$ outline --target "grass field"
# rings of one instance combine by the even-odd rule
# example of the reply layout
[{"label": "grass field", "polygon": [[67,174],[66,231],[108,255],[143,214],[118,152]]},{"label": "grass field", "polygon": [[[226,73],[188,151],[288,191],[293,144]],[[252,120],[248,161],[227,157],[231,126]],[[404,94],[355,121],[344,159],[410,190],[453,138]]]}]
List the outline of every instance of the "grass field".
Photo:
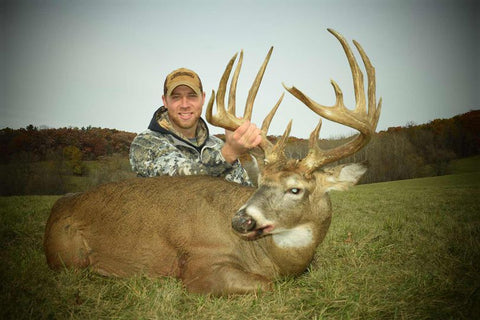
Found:
[{"label": "grass field", "polygon": [[480,314],[480,175],[477,159],[457,163],[452,171],[461,173],[447,176],[357,186],[348,192],[333,193],[334,218],[329,232],[308,272],[297,278],[282,279],[276,282],[274,291],[261,294],[218,298],[191,294],[183,289],[179,281],[172,279],[150,279],[140,276],[128,279],[106,278],[86,271],[76,272],[70,271],[54,272],[47,268],[42,247],[43,230],[51,207],[57,196],[0,197],[0,226],[1,260],[0,319],[471,319]]}]

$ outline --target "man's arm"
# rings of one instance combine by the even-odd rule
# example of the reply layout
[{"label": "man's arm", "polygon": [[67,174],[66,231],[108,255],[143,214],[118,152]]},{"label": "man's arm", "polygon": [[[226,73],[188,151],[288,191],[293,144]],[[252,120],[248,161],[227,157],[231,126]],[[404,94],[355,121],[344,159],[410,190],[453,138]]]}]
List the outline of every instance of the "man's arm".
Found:
[{"label": "man's arm", "polygon": [[249,185],[250,183],[244,170],[236,161],[232,164],[226,161],[223,157],[220,150],[220,140],[217,148],[205,148],[200,157],[196,151],[185,149],[182,150],[173,143],[167,136],[150,133],[142,133],[135,138],[131,145],[130,152],[130,161],[132,168],[138,175],[146,177],[161,175],[199,175],[226,176],[227,180]]}]

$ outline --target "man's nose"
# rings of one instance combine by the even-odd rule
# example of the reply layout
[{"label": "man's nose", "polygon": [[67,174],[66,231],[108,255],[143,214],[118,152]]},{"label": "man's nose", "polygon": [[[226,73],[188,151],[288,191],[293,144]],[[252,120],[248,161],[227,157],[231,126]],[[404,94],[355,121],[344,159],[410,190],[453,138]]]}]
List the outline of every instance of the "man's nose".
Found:
[{"label": "man's nose", "polygon": [[181,99],[181,105],[182,107],[186,107],[188,105],[187,102],[188,101],[187,96],[183,96]]}]

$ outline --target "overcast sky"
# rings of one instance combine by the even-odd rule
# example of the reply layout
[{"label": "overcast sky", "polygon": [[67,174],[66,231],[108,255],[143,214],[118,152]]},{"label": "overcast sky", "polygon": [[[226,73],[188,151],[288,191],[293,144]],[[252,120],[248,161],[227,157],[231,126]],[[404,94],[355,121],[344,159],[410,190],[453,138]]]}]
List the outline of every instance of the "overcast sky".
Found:
[{"label": "overcast sky", "polygon": [[[194,69],[202,79],[208,100],[212,89],[216,90],[226,64],[236,51],[244,49],[244,59],[237,92],[237,106],[243,106],[251,83],[270,46],[274,46],[274,51],[259,91],[254,108],[254,121],[259,124],[284,90],[281,84],[294,85],[318,102],[327,105],[334,104],[335,98],[329,79],[335,79],[343,90],[347,106],[354,107],[352,80],[348,64],[339,42],[325,29],[332,28],[343,34],[350,42],[354,39],[361,43],[377,70],[377,97],[383,97],[383,105],[378,130],[405,125],[410,122],[424,123],[436,118],[446,118],[480,108],[480,1],[472,0],[310,0],[262,0],[104,1],[0,0],[1,37],[0,46],[0,127],[20,128],[29,125],[54,127],[95,127],[112,128],[138,133],[146,128],[154,110],[160,106],[165,75],[178,67]],[[317,123],[319,117],[287,93],[268,134],[281,134],[289,119],[293,119],[292,135],[306,138]],[[323,138],[353,133],[352,129],[326,122],[321,133]],[[212,128],[212,133],[223,132]]]}]

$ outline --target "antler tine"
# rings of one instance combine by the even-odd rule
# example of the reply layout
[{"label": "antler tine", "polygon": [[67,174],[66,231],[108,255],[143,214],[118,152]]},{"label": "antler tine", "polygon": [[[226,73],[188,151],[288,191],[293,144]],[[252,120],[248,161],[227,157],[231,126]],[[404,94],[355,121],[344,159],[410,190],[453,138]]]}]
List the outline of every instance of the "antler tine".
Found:
[{"label": "antler tine", "polygon": [[321,156],[323,151],[320,148],[318,144],[319,133],[322,125],[322,119],[320,118],[318,123],[316,127],[311,133],[309,139],[309,150],[307,155],[304,159],[303,161],[306,167],[317,167],[322,160]]},{"label": "antler tine", "polygon": [[[207,121],[213,125],[233,131],[246,121],[251,119],[254,101],[274,47],[271,47],[249,91],[246,104],[243,118],[237,118],[235,115],[235,104],[236,88],[240,70],[243,59],[243,51],[241,51],[238,63],[231,82],[230,87],[228,106],[228,112],[225,108],[224,102],[227,82],[234,64],[237,54],[234,55],[227,65],[220,81],[218,91],[216,95],[218,113],[213,116],[213,105],[215,98],[215,93],[212,89],[212,95],[207,105],[206,116]],[[280,98],[270,112],[264,119],[261,130],[262,140],[260,146],[266,154],[270,153],[273,149],[277,150],[282,148],[275,148],[267,138],[267,134],[270,123],[284,96],[283,93]]]},{"label": "antler tine", "polygon": [[[206,114],[206,118],[208,122],[215,126],[221,127],[229,130],[233,131],[241,125],[244,121],[244,120],[237,118],[232,114],[225,110],[225,100],[226,85],[235,60],[238,54],[235,54],[230,60],[226,67],[219,84],[218,91],[216,96],[217,106],[217,114],[215,115],[212,114],[213,109],[213,105],[215,92],[212,89],[212,95],[207,106]],[[233,105],[233,109],[235,108]]]},{"label": "antler tine", "polygon": [[284,97],[284,93],[283,92],[279,99],[275,105],[269,113],[264,119],[261,129],[262,135],[262,139],[261,146],[264,151],[268,151],[272,149],[273,146],[267,138],[267,134],[269,129],[270,124],[276,112]]},{"label": "antler tine", "polygon": [[380,99],[377,107],[376,102],[376,91],[375,93],[376,86],[376,82],[375,69],[371,63],[368,57],[362,47],[356,40],[352,40],[360,54],[366,68],[368,80],[368,111],[368,115],[370,119],[374,120],[374,126],[376,127],[379,119],[381,108],[382,99]]},{"label": "antler tine", "polygon": [[290,133],[292,124],[292,120],[290,120],[282,136],[274,145],[270,143],[270,148],[266,150],[264,148],[265,152],[265,163],[268,164],[278,163],[282,163],[281,159],[282,160],[285,160],[286,158],[284,154],[284,150]]},{"label": "antler tine", "polygon": [[261,82],[268,63],[273,50],[273,45],[268,52],[266,57],[261,67],[258,72],[256,77],[249,91],[245,107],[244,114],[243,118],[247,119],[251,119],[252,112],[253,108],[253,104]]},{"label": "antler tine", "polygon": [[228,113],[235,115],[236,113],[236,91],[238,79],[243,60],[243,50],[241,50],[238,62],[230,85],[230,90],[228,100]]},{"label": "antler tine", "polygon": [[365,112],[365,100],[364,85],[363,74],[361,71],[352,51],[346,39],[339,33],[332,29],[326,29],[338,39],[342,46],[346,55],[351,69],[355,96],[356,106],[355,110],[358,110],[358,112]]},{"label": "antler tine", "polygon": [[301,165],[307,174],[309,174],[317,169],[321,166],[351,155],[363,147],[370,139],[376,128],[380,114],[381,104],[381,98],[377,108],[375,93],[375,70],[361,46],[355,40],[354,43],[361,56],[364,63],[368,78],[368,112],[366,109],[366,100],[365,96],[363,74],[360,69],[351,49],[344,37],[332,29],[328,29],[340,42],[344,50],[351,69],[355,94],[356,107],[352,111],[346,108],[343,101],[343,94],[340,88],[336,82],[332,80],[331,83],[334,89],[336,97],[336,101],[334,105],[330,107],[321,105],[311,99],[298,89],[294,87],[289,88],[284,85],[287,90],[306,105],[313,111],[319,115],[332,121],[349,126],[360,131],[360,134],[350,141],[345,144],[335,148],[327,150],[323,150],[318,147],[318,134],[320,130],[321,122],[312,133],[310,137],[310,149],[308,155],[302,160]]}]

